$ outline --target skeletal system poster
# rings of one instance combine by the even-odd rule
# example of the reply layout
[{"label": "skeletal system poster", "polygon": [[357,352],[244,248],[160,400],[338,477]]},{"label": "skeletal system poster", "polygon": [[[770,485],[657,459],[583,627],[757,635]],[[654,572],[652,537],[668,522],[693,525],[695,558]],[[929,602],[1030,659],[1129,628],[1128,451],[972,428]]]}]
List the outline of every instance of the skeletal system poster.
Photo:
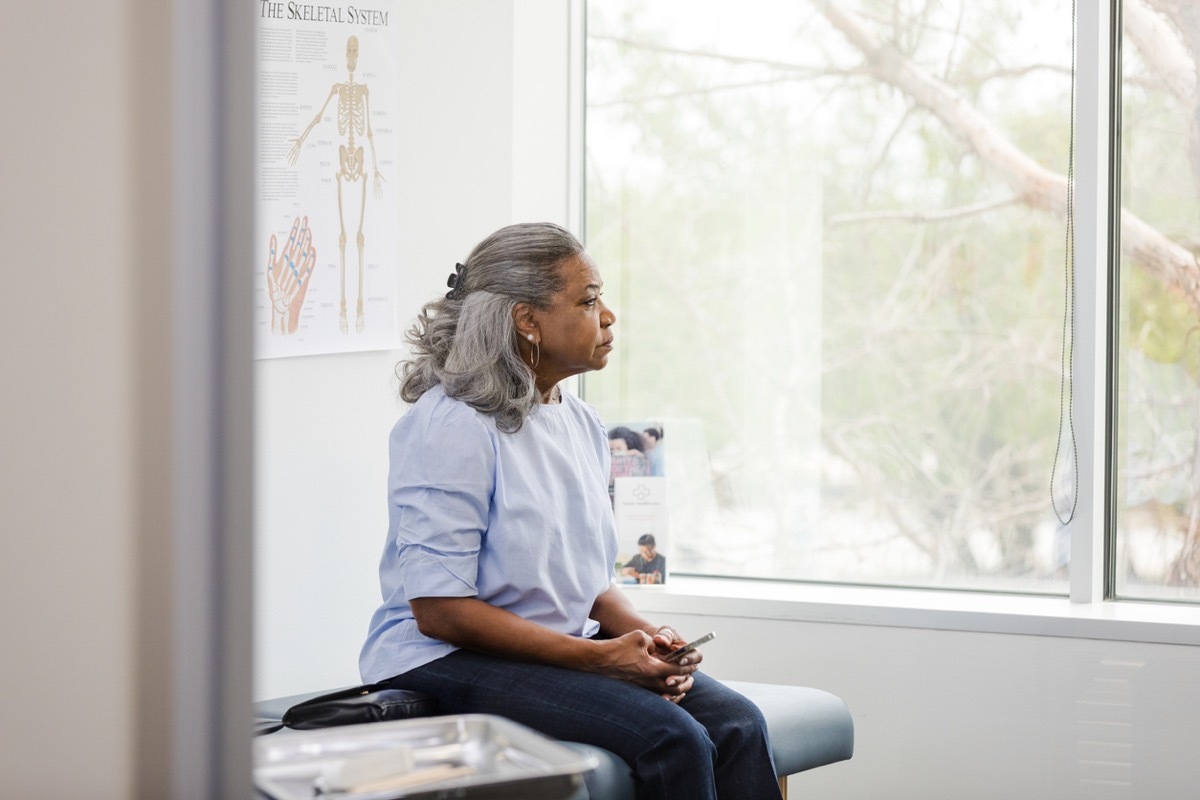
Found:
[{"label": "skeletal system poster", "polygon": [[397,219],[396,140],[396,68],[393,3],[380,2],[375,9],[259,0],[258,183],[254,299],[257,357],[265,358],[397,347],[396,302],[397,253],[395,223]]}]

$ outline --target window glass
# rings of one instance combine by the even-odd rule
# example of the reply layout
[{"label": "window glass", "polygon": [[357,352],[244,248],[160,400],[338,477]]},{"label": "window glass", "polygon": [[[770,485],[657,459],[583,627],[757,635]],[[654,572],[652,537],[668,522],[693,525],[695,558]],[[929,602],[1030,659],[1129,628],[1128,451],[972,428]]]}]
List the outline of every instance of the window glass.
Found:
[{"label": "window glass", "polygon": [[1196,83],[1200,33],[1191,3],[1127,0],[1123,5],[1121,195],[1124,210],[1119,281],[1116,473],[1117,477],[1115,578],[1117,595],[1147,598],[1200,600],[1200,273],[1195,256],[1200,250],[1200,111]]},{"label": "window glass", "polygon": [[587,377],[583,392],[611,425],[633,420],[662,425],[672,571],[697,574],[1060,593],[1066,590],[1069,551],[1051,502],[1051,476],[1059,439],[1063,357],[1065,208],[1070,116],[1071,4],[977,0],[805,3],[759,0],[592,0],[587,19],[586,240],[606,280],[606,298],[619,316],[610,367]]}]

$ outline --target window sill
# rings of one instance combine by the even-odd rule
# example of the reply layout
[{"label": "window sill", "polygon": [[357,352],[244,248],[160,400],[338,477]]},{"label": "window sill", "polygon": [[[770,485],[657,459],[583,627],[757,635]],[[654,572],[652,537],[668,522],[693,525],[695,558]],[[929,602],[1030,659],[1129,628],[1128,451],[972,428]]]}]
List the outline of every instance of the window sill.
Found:
[{"label": "window sill", "polygon": [[640,612],[682,614],[989,633],[1029,635],[1200,646],[1200,606],[1131,602],[1071,603],[1067,598],[772,582],[672,575],[667,586],[628,587],[627,594]]}]

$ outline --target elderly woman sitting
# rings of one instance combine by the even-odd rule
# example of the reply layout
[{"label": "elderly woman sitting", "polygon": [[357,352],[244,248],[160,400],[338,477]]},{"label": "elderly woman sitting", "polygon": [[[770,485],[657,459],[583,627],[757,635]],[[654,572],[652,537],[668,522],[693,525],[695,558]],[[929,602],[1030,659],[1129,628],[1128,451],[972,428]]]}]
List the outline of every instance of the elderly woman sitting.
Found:
[{"label": "elderly woman sitting", "polygon": [[402,398],[415,405],[396,424],[390,438],[389,529],[379,569],[383,601],[373,617],[359,662],[364,680],[432,694],[444,713],[492,713],[507,717],[558,738],[596,745],[618,754],[634,770],[639,798],[779,798],[763,714],[744,697],[697,670],[703,656],[696,650],[673,664],[663,659],[685,642],[674,629],[642,619],[612,580],[616,546],[614,518],[606,491],[611,459],[603,425],[594,409],[558,388],[564,378],[604,367],[613,348],[615,316],[602,299],[601,273],[575,237],[555,224],[528,224],[505,227],[482,241],[451,277],[448,296],[425,305],[409,338],[416,355],[402,366]]}]

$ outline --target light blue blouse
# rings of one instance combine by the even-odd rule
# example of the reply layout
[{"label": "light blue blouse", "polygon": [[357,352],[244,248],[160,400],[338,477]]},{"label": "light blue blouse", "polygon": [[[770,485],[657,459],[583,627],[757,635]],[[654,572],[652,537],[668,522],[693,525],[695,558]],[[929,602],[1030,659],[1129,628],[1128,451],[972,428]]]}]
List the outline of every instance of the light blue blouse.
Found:
[{"label": "light blue blouse", "polygon": [[373,615],[359,661],[363,682],[376,682],[407,671],[453,652],[456,647],[420,634],[408,600],[428,596],[475,597],[561,633],[590,638],[600,626],[588,617],[595,600],[611,584],[617,548],[614,519],[607,491],[610,456],[604,427],[593,407],[564,392],[561,404],[537,405],[518,433],[500,433],[492,418],[445,394],[440,385],[428,390],[396,424],[390,436],[389,529],[379,569],[383,603]]}]

